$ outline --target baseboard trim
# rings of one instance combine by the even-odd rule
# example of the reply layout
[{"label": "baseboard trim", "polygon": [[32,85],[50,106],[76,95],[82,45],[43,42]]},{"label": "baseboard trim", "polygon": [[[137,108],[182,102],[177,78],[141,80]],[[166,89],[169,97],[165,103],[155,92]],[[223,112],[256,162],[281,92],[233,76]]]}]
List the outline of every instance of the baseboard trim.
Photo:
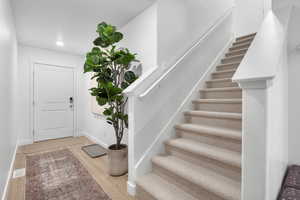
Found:
[{"label": "baseboard trim", "polygon": [[17,152],[17,151],[19,144],[17,143],[15,147],[15,148],[12,159],[10,165],[9,171],[7,176],[6,183],[4,189],[3,194],[1,199],[4,200],[8,199],[7,198],[7,195],[9,187],[10,180],[12,176],[14,169],[14,164]]},{"label": "baseboard trim", "polygon": [[136,184],[130,181],[127,181],[127,191],[129,195],[134,196],[136,195]]},{"label": "baseboard trim", "polygon": [[23,140],[18,140],[18,146],[29,145],[29,144],[33,144],[33,141],[30,139],[27,139]]},{"label": "baseboard trim", "polygon": [[104,142],[93,136],[87,132],[85,131],[81,131],[81,135],[85,136],[92,141],[98,144],[107,149],[108,149],[109,145]]}]

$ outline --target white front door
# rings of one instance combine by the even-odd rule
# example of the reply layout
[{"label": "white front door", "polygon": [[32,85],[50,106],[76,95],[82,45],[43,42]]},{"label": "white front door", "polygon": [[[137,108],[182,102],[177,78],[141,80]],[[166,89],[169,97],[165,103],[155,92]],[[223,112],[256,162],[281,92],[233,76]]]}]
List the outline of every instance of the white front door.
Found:
[{"label": "white front door", "polygon": [[35,64],[34,67],[34,141],[39,141],[43,140],[60,138],[72,136],[74,135],[74,72],[73,68],[62,67],[50,65],[42,64]]}]

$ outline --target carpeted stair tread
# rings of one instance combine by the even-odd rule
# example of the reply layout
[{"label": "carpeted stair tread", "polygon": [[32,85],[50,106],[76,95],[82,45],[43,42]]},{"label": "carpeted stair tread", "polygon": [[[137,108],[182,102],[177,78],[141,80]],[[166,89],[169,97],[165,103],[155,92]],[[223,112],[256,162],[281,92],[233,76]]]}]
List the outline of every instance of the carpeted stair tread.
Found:
[{"label": "carpeted stair tread", "polygon": [[232,70],[228,70],[216,71],[212,73],[214,75],[226,73],[233,73],[237,70],[233,69],[230,69]]},{"label": "carpeted stair tread", "polygon": [[144,176],[137,181],[138,186],[142,187],[143,189],[156,199],[159,200],[197,200],[196,198],[188,194],[176,186],[168,182],[159,176],[153,173],[151,173]]},{"label": "carpeted stair tread", "polygon": [[239,62],[231,62],[233,63],[228,63],[220,64],[216,67],[219,67],[229,66],[236,65],[237,66],[241,63]]},{"label": "carpeted stair tread", "polygon": [[239,50],[237,49],[241,50],[239,49],[249,48],[252,42],[245,42],[247,43],[238,44],[234,45],[228,49],[231,51],[232,50]]},{"label": "carpeted stair tread", "polygon": [[222,91],[242,91],[242,89],[238,87],[228,87],[224,88],[209,88],[199,90],[202,92],[207,92]]},{"label": "carpeted stair tread", "polygon": [[256,35],[256,33],[252,33],[247,35],[241,36],[236,38],[236,41],[239,41],[244,40],[250,38],[254,38]]},{"label": "carpeted stair tread", "polygon": [[179,124],[174,127],[177,129],[183,131],[189,132],[202,134],[209,135],[217,137],[221,137],[226,138],[237,140],[241,140],[241,132],[236,130],[221,128],[200,125],[187,123],[182,123],[184,124]]},{"label": "carpeted stair tread", "polygon": [[242,103],[242,99],[197,99],[192,101],[194,102],[192,103],[211,103],[218,104],[216,103],[225,104],[234,104],[232,103],[240,104]]},{"label": "carpeted stair tread", "polygon": [[245,56],[246,52],[247,52],[248,48],[243,48],[245,49],[233,50],[232,50],[225,54],[226,57],[236,55],[241,55]]},{"label": "carpeted stair tread", "polygon": [[253,38],[250,38],[246,39],[234,42],[232,45],[238,45],[248,43],[252,43]]},{"label": "carpeted stair tread", "polygon": [[238,55],[224,56],[226,57],[221,60],[225,60],[238,59],[242,59],[244,56],[244,54],[242,54]]},{"label": "carpeted stair tread", "polygon": [[184,138],[178,138],[170,140],[166,144],[172,147],[180,149],[186,152],[192,153],[194,154],[203,156],[216,161],[221,162],[225,164],[239,168],[241,167],[241,157],[240,153],[221,148],[207,144],[203,143]]},{"label": "carpeted stair tread", "polygon": [[227,73],[234,72],[237,70],[233,69],[228,69],[230,70],[222,70],[213,72],[212,74],[218,74]]},{"label": "carpeted stair tread", "polygon": [[240,200],[240,182],[235,181],[229,178],[223,176],[209,169],[202,167],[196,165],[178,158],[174,156],[155,156],[152,160],[154,164],[188,181],[192,184],[197,185],[214,194],[225,200]]},{"label": "carpeted stair tread", "polygon": [[213,79],[206,81],[207,83],[220,82],[230,82],[233,80],[230,78],[222,78],[218,79]]},{"label": "carpeted stair tread", "polygon": [[190,110],[192,111],[187,111],[183,114],[190,116],[200,117],[215,118],[227,119],[240,120],[242,119],[242,114],[240,113],[222,112],[214,112],[206,111]]}]

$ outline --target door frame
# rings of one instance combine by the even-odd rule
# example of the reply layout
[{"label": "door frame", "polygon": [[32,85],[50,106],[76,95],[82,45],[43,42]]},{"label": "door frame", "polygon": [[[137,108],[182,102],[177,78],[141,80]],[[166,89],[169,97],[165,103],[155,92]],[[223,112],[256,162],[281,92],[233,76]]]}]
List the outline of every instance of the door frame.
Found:
[{"label": "door frame", "polygon": [[73,137],[75,137],[79,136],[78,125],[78,73],[77,66],[73,66],[61,64],[56,63],[52,62],[37,60],[30,60],[30,70],[29,78],[30,82],[29,93],[29,106],[30,110],[29,115],[29,122],[30,122],[29,126],[31,138],[31,143],[37,142],[35,139],[35,135],[34,131],[35,127],[35,108],[34,104],[35,96],[34,92],[35,82],[35,65],[39,64],[56,67],[67,68],[72,69],[74,73],[73,89],[74,97],[74,105],[73,130]]}]

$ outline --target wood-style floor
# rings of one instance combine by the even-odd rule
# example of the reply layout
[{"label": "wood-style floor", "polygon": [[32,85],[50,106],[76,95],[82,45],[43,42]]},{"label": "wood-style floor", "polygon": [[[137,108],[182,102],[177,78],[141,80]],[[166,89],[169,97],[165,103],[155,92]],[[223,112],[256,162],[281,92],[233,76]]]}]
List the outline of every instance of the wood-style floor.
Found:
[{"label": "wood-style floor", "polygon": [[[108,175],[107,170],[107,156],[102,157],[93,159],[86,155],[81,149],[82,145],[93,144],[90,140],[85,137],[79,137],[75,138],[68,138],[53,140],[45,141],[19,147],[16,155],[16,159],[14,165],[14,169],[20,169],[25,168],[25,159],[26,155],[38,153],[46,151],[54,151],[60,149],[68,148],[83,165],[88,171],[96,181],[111,198],[113,200],[132,200],[136,199],[127,194],[127,175],[120,177],[112,177]],[[11,179],[7,196],[7,200],[25,200],[25,177],[21,177],[19,178]]]}]

